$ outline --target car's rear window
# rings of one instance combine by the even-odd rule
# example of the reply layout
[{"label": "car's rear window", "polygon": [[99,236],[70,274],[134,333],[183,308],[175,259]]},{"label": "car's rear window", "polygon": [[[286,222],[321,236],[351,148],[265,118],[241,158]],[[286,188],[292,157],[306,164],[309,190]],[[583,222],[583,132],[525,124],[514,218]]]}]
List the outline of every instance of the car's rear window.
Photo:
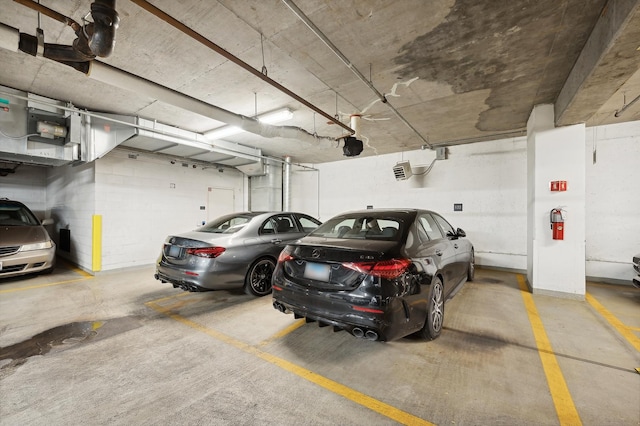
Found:
[{"label": "car's rear window", "polygon": [[0,203],[0,225],[5,226],[37,226],[41,224],[36,217],[27,209],[23,206],[14,204]]},{"label": "car's rear window", "polygon": [[254,217],[251,216],[244,215],[240,216],[225,216],[210,222],[196,230],[200,232],[231,234],[237,232],[241,229]]},{"label": "car's rear window", "polygon": [[395,218],[359,216],[353,217],[341,216],[328,220],[309,235],[327,238],[352,239],[367,239],[398,240],[401,233],[401,221]]}]

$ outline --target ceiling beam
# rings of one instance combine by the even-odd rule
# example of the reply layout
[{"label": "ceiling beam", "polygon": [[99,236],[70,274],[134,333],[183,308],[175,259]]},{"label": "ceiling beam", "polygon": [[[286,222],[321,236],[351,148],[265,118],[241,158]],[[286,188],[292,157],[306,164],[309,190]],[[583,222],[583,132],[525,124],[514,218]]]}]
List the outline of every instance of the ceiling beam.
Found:
[{"label": "ceiling beam", "polygon": [[640,44],[640,0],[610,0],[602,11],[601,15],[557,98],[555,105],[555,120],[557,126],[569,125],[586,122],[640,67]]}]

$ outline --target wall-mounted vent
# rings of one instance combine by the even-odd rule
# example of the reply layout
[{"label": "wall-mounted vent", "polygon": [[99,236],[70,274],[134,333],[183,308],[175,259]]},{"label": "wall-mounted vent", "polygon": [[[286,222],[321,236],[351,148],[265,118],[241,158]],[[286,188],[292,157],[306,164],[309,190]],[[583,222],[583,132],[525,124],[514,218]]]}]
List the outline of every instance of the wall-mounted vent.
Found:
[{"label": "wall-mounted vent", "polygon": [[409,161],[403,161],[405,162],[400,162],[396,164],[393,168],[393,170],[396,180],[407,180],[412,176],[412,172],[411,167]]}]

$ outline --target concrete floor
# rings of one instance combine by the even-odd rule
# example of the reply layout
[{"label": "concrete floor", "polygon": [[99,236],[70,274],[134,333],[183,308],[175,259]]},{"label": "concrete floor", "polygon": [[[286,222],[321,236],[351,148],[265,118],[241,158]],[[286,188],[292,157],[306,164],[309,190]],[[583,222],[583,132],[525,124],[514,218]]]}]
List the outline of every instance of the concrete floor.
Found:
[{"label": "concrete floor", "polygon": [[478,269],[475,282],[468,282],[446,306],[445,327],[439,339],[428,343],[411,337],[388,343],[372,342],[298,320],[272,309],[270,297],[255,298],[236,292],[186,293],[154,280],[152,267],[89,276],[63,264],[52,275],[0,282],[0,425],[122,424],[127,425],[254,425],[336,425],[434,424],[441,425],[640,425],[640,347],[640,290],[627,286],[587,283],[587,301],[561,299],[522,291],[522,277],[514,273]]}]

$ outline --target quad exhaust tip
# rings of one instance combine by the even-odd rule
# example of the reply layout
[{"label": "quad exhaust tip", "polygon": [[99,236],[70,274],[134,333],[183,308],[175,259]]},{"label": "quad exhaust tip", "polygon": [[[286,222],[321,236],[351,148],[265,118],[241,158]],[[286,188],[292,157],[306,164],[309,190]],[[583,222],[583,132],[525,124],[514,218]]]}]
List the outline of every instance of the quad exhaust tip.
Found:
[{"label": "quad exhaust tip", "polygon": [[379,339],[378,338],[378,333],[372,330],[364,330],[358,327],[356,327],[351,330],[352,335],[358,338],[363,338],[374,341]]}]

